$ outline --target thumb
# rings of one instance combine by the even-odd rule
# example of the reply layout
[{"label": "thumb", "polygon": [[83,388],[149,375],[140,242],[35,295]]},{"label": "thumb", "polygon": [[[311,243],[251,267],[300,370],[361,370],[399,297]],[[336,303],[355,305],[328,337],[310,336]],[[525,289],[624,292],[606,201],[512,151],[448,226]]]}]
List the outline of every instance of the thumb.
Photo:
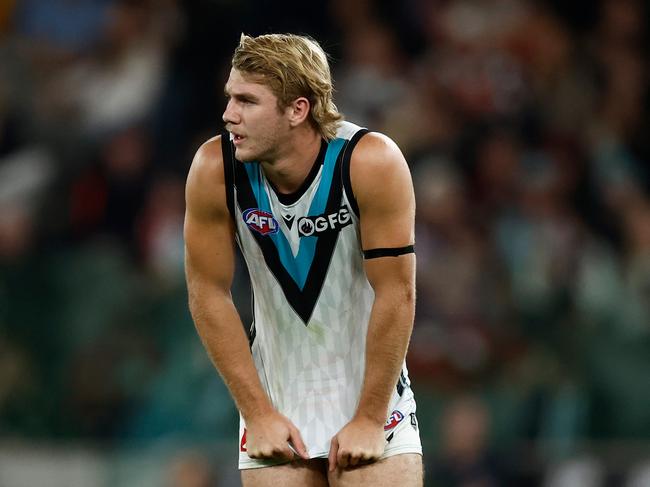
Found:
[{"label": "thumb", "polygon": [[306,447],[297,428],[295,426],[290,428],[290,442],[293,446],[295,450],[303,459],[307,460],[309,459],[309,455],[307,451]]},{"label": "thumb", "polygon": [[339,448],[338,440],[336,436],[334,436],[331,441],[331,445],[328,457],[329,471],[332,472],[336,470],[337,462],[338,446]]}]

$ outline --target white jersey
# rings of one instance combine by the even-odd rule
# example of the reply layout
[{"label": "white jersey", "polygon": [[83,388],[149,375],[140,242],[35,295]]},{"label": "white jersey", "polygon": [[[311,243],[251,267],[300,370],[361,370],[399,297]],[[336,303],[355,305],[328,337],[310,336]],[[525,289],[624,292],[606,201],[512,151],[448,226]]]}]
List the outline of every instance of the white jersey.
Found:
[{"label": "white jersey", "polygon": [[[267,179],[259,163],[242,163],[234,159],[234,151],[227,135],[222,138],[228,205],[236,227],[236,238],[247,264],[254,295],[254,322],[251,328],[251,350],[261,382],[275,408],[290,419],[300,431],[311,457],[327,456],[331,438],[352,418],[358,403],[364,375],[366,334],[374,296],[363,267],[363,254],[360,241],[358,208],[351,190],[349,174],[350,157],[356,143],[368,131],[348,122],[342,122],[335,139],[322,143],[320,153],[302,187],[290,196],[278,194]],[[387,412],[387,422],[394,421],[399,404],[409,404],[397,412],[404,418],[415,409],[405,364]],[[241,451],[245,452],[245,436],[241,442]]]}]

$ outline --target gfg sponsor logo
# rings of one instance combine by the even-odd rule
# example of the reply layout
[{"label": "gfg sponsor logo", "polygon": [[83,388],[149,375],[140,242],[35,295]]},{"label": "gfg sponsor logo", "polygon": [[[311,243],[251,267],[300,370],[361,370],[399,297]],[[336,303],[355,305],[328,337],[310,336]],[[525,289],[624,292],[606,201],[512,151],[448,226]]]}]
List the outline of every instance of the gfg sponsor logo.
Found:
[{"label": "gfg sponsor logo", "polygon": [[242,216],[244,221],[248,227],[263,235],[269,235],[278,232],[279,226],[273,215],[269,213],[256,208],[252,208],[245,211]]},{"label": "gfg sponsor logo", "polygon": [[340,230],[351,223],[351,216],[347,206],[343,206],[337,211],[332,213],[315,216],[311,216],[303,217],[298,220],[298,232],[301,237],[306,237],[314,235],[318,235],[329,231]]}]

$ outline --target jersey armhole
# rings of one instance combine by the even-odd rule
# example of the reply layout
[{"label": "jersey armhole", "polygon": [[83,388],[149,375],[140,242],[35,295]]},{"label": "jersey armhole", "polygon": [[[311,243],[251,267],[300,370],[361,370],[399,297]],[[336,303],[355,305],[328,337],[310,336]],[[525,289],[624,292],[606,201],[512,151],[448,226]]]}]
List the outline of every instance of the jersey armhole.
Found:
[{"label": "jersey armhole", "polygon": [[358,205],[352,189],[350,173],[350,163],[352,154],[355,146],[362,137],[369,132],[367,129],[358,130],[349,141],[345,148],[341,163],[341,173],[343,186],[352,210],[358,219],[360,217],[360,213]]},{"label": "jersey armhole", "polygon": [[232,219],[235,220],[235,213],[234,198],[235,184],[234,169],[235,160],[230,139],[230,134],[225,130],[221,135],[221,142],[223,161],[224,175],[227,206]]}]

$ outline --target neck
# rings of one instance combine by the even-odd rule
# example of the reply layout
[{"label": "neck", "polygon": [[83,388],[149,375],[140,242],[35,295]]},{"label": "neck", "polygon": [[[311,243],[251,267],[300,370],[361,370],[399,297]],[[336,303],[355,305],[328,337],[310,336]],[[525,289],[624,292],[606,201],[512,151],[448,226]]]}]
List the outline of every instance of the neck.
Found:
[{"label": "neck", "polygon": [[321,137],[319,133],[311,128],[298,129],[283,145],[280,153],[274,160],[261,162],[265,175],[279,192],[287,194],[296,192],[308,175],[318,155],[321,145]]}]

